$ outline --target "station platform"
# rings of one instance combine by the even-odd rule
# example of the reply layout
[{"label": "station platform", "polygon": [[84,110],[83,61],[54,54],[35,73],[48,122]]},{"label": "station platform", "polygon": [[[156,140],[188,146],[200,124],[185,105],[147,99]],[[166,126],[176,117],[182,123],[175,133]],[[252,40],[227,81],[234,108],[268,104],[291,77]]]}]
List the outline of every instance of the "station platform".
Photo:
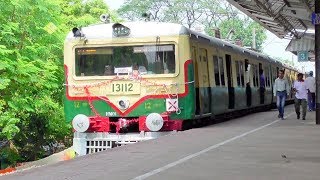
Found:
[{"label": "station platform", "polygon": [[306,120],[297,120],[294,111],[293,104],[285,108],[286,115],[285,120],[278,120],[276,110],[252,114],[225,122],[209,126],[176,133],[153,140],[142,142],[89,155],[51,165],[31,169],[0,177],[1,180],[25,180],[29,179],[58,180],[106,179],[110,180],[139,179],[164,180],[179,179],[193,180],[212,179],[238,179],[249,180],[253,179],[278,180],[288,179],[293,180],[311,180],[320,179],[320,126],[315,125],[315,112],[307,112]]}]

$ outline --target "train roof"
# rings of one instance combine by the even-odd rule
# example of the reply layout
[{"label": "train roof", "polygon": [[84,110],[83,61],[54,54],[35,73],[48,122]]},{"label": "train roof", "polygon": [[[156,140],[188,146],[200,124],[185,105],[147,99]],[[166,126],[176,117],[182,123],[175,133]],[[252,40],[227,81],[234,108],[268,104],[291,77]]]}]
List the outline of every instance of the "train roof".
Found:
[{"label": "train roof", "polygon": [[[188,35],[192,38],[195,38],[200,41],[205,41],[210,43],[223,49],[228,49],[240,53],[244,53],[253,58],[257,58],[258,57],[270,62],[275,63],[289,69],[296,69],[287,65],[264,54],[247,49],[217,38],[213,37],[191,30],[183,25],[174,23],[158,22],[150,22],[141,21],[137,22],[126,22],[120,23],[130,29],[130,33],[127,37],[138,38],[142,37],[159,36],[182,35]],[[107,24],[104,23],[100,24],[96,24],[81,28],[82,32],[88,40],[93,39],[101,39],[114,38],[113,32],[113,28],[112,28],[115,23],[109,23]],[[76,39],[71,31],[66,38],[67,42],[69,40]]]},{"label": "train roof", "polygon": [[[130,34],[125,37],[131,38],[129,37],[135,38],[144,37],[157,36],[184,35],[190,34],[188,28],[179,24],[172,23],[154,22],[149,22],[139,21],[137,22],[128,22],[120,23],[123,25],[129,28],[130,28]],[[85,35],[87,39],[97,39],[112,38],[114,37],[113,32],[113,28],[111,27],[115,24],[113,23],[106,24],[102,23],[104,24],[97,24],[88,26],[81,29],[82,31]],[[70,32],[67,37],[67,39],[74,39],[73,34],[74,33]]]}]

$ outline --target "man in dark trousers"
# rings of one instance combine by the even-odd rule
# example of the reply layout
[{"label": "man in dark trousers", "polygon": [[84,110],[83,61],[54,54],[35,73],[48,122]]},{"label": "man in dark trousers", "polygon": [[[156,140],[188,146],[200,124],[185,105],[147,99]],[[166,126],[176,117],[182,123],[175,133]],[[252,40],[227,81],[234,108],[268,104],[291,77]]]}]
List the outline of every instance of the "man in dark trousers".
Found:
[{"label": "man in dark trousers", "polygon": [[297,119],[300,119],[300,106],[302,106],[302,120],[305,120],[306,116],[307,106],[307,102],[308,94],[307,87],[304,80],[303,79],[303,74],[301,73],[300,72],[297,76],[298,80],[295,81],[293,86],[293,90],[295,93],[295,110],[297,115]]},{"label": "man in dark trousers", "polygon": [[309,76],[305,79],[305,83],[307,87],[308,91],[308,101],[309,111],[315,111],[315,89],[316,91],[315,78],[313,77],[313,73],[314,72],[310,71]]}]

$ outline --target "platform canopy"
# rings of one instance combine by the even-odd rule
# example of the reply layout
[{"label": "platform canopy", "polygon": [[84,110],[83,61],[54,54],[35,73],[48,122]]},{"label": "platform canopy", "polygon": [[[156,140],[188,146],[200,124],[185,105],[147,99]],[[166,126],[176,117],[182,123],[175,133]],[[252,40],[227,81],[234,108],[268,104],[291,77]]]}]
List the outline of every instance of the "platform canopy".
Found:
[{"label": "platform canopy", "polygon": [[287,38],[291,39],[295,37],[295,38],[299,38],[303,36],[305,31],[309,29],[314,29],[314,26],[312,25],[311,18],[312,13],[314,10],[314,0],[226,0],[230,3],[257,22],[259,23],[268,30],[276,35],[280,38]]},{"label": "platform canopy", "polygon": [[286,50],[291,52],[299,56],[300,54],[308,57],[307,60],[314,60],[314,34],[307,32],[314,29],[314,25],[312,23],[312,13],[314,12],[315,0],[226,0],[231,4],[260,24],[268,30],[280,38],[292,39]]},{"label": "platform canopy", "polygon": [[[292,39],[286,48],[286,51],[289,51],[298,56],[299,59],[299,55],[303,55],[303,53],[307,53],[305,61],[314,61],[315,59],[315,54],[314,50],[315,44],[315,37],[314,33],[305,33],[303,37],[297,39],[295,38]],[[301,58],[300,59],[300,61],[303,61]]]}]

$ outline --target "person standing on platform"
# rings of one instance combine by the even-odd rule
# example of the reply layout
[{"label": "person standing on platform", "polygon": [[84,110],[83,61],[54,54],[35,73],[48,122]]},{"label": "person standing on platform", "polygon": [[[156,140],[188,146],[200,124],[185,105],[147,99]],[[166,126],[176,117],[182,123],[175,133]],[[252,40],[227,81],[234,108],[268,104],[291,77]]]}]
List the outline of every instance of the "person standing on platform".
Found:
[{"label": "person standing on platform", "polygon": [[284,70],[279,70],[278,78],[275,80],[273,89],[273,93],[277,98],[277,106],[279,113],[278,118],[281,118],[283,121],[284,119],[284,109],[286,97],[289,96],[290,88],[288,81],[284,77]]},{"label": "person standing on platform", "polygon": [[305,80],[306,85],[308,90],[308,103],[309,111],[315,111],[315,89],[316,91],[315,78],[313,77],[313,73],[314,72],[310,71],[309,75]]},{"label": "person standing on platform", "polygon": [[295,81],[293,86],[293,90],[295,93],[295,110],[297,115],[297,119],[300,119],[300,106],[302,106],[302,120],[305,120],[307,108],[307,101],[308,93],[306,84],[304,80],[303,79],[303,74],[301,73],[300,72],[297,76],[298,80]]}]

